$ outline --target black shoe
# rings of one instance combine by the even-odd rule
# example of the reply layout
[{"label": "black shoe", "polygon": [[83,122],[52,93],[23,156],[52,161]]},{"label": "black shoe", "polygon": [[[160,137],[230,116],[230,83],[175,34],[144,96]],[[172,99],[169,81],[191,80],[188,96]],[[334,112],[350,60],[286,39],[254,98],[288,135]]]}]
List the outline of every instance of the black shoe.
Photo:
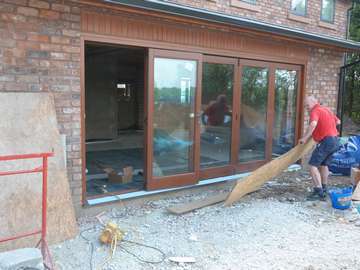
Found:
[{"label": "black shoe", "polygon": [[316,200],[325,201],[326,199],[326,193],[324,192],[322,188],[314,188],[312,193],[311,193],[307,196],[307,200],[310,201],[318,201]]},{"label": "black shoe", "polygon": [[328,189],[327,185],[322,185],[323,193],[326,195],[328,193]]}]

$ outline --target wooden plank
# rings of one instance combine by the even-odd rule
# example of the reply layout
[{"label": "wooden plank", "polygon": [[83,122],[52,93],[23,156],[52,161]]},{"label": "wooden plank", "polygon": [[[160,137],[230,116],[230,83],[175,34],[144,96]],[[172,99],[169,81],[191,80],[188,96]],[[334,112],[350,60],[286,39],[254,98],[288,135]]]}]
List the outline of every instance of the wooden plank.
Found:
[{"label": "wooden plank", "polygon": [[219,203],[223,201],[228,197],[228,193],[223,193],[221,194],[215,195],[199,201],[195,201],[176,206],[168,208],[167,210],[171,213],[178,215],[193,211],[193,210],[198,209],[215,204]]},{"label": "wooden plank", "polygon": [[310,140],[305,144],[296,146],[288,152],[266,164],[256,170],[246,177],[239,180],[233,189],[231,193],[225,193],[213,196],[199,201],[195,201],[172,207],[166,209],[171,213],[179,215],[208,206],[225,201],[225,205],[229,205],[238,200],[245,195],[259,189],[261,185],[278,175],[291,165],[308,153],[313,148],[314,144],[314,140]]},{"label": "wooden plank", "polygon": [[224,205],[230,205],[237,201],[245,195],[258,189],[266,182],[280,174],[283,171],[289,166],[294,163],[308,153],[314,146],[314,142],[311,138],[306,144],[299,144],[289,151],[281,156],[275,159],[252,172],[250,175],[239,181],[237,183],[226,200]]},{"label": "wooden plank", "polygon": [[352,196],[352,200],[360,201],[360,184],[359,182]]}]

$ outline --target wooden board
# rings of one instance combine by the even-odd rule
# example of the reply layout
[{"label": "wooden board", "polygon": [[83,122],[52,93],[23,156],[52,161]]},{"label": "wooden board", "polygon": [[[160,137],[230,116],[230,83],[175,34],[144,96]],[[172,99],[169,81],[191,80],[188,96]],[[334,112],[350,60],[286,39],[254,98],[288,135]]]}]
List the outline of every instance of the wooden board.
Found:
[{"label": "wooden board", "polygon": [[[8,155],[54,151],[54,156],[49,158],[48,162],[47,237],[48,244],[58,243],[75,236],[78,230],[69,185],[64,155],[66,150],[63,144],[59,133],[55,107],[52,95],[48,93],[31,93],[20,92],[16,93],[0,93],[0,99],[2,103],[0,107],[0,114],[2,118],[0,122],[0,155]],[[16,235],[25,232],[33,231],[41,228],[41,209],[42,179],[39,173],[5,176],[0,177],[1,190],[0,203],[0,238]],[[39,242],[39,236],[37,235],[0,244],[0,252],[17,248],[28,247],[33,247]],[[18,160],[14,162],[0,162],[0,171],[28,169],[40,166],[40,160]]]},{"label": "wooden board", "polygon": [[360,201],[360,183],[358,183],[357,187],[354,192],[352,196],[352,200]]},{"label": "wooden board", "polygon": [[167,210],[171,213],[178,215],[193,211],[193,210],[202,208],[208,206],[225,201],[225,200],[228,196],[228,193],[223,193],[221,194],[212,196],[200,201],[196,201],[168,208]]},{"label": "wooden board", "polygon": [[314,141],[311,139],[305,144],[298,145],[286,153],[281,156],[262,166],[254,171],[248,176],[243,179],[239,180],[234,187],[229,196],[226,200],[224,205],[230,205],[237,201],[245,195],[258,189],[266,182],[275,177],[285,170],[286,168],[300,159],[305,155],[312,149],[314,145]]}]

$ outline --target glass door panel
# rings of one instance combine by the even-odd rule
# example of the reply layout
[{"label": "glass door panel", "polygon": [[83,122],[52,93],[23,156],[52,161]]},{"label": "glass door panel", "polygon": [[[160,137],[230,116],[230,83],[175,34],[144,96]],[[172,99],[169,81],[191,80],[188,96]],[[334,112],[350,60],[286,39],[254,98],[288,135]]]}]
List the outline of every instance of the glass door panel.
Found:
[{"label": "glass door panel", "polygon": [[229,165],[231,157],[232,119],[233,87],[234,83],[234,64],[212,63],[205,63],[203,65],[202,87],[201,110],[201,121],[200,152],[200,169]]},{"label": "glass door panel", "polygon": [[299,71],[295,70],[281,69],[275,69],[275,105],[273,127],[273,135],[272,152],[273,158],[283,154],[291,149],[295,144],[297,109],[298,85]]},{"label": "glass door panel", "polygon": [[200,100],[201,80],[199,80],[202,68],[202,58],[200,54],[151,49],[149,49],[148,68],[149,69],[148,78],[147,117],[147,164],[146,169],[147,189],[157,189],[194,184],[198,182],[199,162],[199,142],[200,134],[199,129],[200,119]]},{"label": "glass door panel", "polygon": [[153,176],[164,176],[194,172],[194,166],[193,162],[194,158],[194,132],[195,110],[195,97],[197,66],[197,62],[192,60],[172,59],[155,57],[154,62],[154,91],[153,134]]},{"label": "glass door panel", "polygon": [[239,133],[240,139],[239,144],[238,161],[241,163],[254,161],[265,160],[266,156],[267,115],[268,101],[269,77],[269,67],[247,66],[243,65],[241,69],[241,89],[240,122],[240,129]]}]

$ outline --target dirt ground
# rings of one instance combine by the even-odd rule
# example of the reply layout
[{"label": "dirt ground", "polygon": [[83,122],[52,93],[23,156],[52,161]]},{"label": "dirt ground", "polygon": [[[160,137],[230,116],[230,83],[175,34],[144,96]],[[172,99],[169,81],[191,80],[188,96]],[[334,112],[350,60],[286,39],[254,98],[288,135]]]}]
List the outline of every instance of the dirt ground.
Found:
[{"label": "dirt ground", "polygon": [[[106,270],[125,269],[135,270],[140,269],[179,270],[184,269],[205,270],[290,269],[319,270],[360,269],[360,215],[355,208],[343,211],[332,209],[330,202],[308,202],[305,198],[311,187],[309,174],[303,170],[296,172],[288,172],[271,181],[258,191],[244,197],[241,201],[230,207],[225,207],[219,204],[179,216],[169,214],[165,208],[181,203],[199,199],[227,191],[232,187],[232,183],[220,189],[212,186],[206,192],[192,189],[185,195],[168,194],[159,200],[145,203],[139,206],[117,206],[106,212],[102,217],[105,222],[111,220],[127,233],[124,239],[155,247],[164,253],[164,260],[158,264],[144,261],[162,261],[162,254],[153,249],[128,242],[121,242],[111,261],[105,262],[109,256],[109,248],[99,244],[98,237],[102,228],[98,220],[93,217],[82,218],[79,222],[82,233],[74,239],[51,247],[51,253],[58,269],[62,270],[75,269],[102,269]],[[330,186],[344,186],[350,183],[349,177],[330,177]],[[195,263],[176,263],[168,259],[175,256],[195,258]]]}]

